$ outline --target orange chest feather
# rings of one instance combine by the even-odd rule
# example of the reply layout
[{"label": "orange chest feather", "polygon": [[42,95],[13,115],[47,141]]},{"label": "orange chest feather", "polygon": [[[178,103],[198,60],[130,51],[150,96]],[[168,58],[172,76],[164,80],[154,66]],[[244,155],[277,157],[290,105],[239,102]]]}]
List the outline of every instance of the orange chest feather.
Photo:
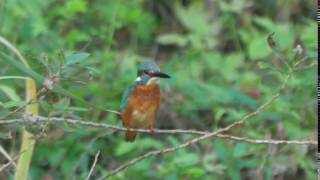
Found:
[{"label": "orange chest feather", "polygon": [[128,100],[128,105],[127,109],[123,112],[122,113],[122,118],[124,121],[124,125],[128,127],[134,127],[139,128],[137,127],[143,128],[146,126],[151,125],[155,121],[156,115],[157,112],[160,104],[160,90],[158,85],[140,86],[138,85],[134,91],[133,91]]},{"label": "orange chest feather", "polygon": [[160,102],[160,90],[158,85],[150,85],[148,86],[137,86],[137,87],[129,98],[129,105],[131,105],[137,110],[146,111],[150,108],[152,108],[156,106],[159,106]]}]

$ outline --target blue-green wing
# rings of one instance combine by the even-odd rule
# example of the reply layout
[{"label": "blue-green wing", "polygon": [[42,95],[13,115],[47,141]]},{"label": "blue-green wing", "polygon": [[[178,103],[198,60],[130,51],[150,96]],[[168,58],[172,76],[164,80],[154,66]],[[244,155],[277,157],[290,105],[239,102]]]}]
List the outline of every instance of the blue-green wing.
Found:
[{"label": "blue-green wing", "polygon": [[128,104],[128,101],[130,96],[134,90],[136,86],[136,84],[133,84],[129,86],[125,91],[122,96],[122,98],[120,106],[121,111],[122,111],[127,108]]}]

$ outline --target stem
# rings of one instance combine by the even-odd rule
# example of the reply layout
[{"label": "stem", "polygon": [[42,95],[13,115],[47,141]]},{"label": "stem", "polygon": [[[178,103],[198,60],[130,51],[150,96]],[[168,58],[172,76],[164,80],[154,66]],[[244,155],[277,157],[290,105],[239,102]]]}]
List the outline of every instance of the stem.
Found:
[{"label": "stem", "polygon": [[[34,147],[36,142],[34,138],[32,133],[28,132],[25,128],[23,129],[22,144],[20,150],[21,155],[18,162],[17,168],[15,174],[15,180],[23,180],[27,179],[28,175],[28,173],[31,161]],[[34,80],[30,78],[29,77],[26,81],[26,102],[32,101],[36,101],[36,85]],[[34,115],[38,115],[38,105],[35,103],[29,103],[26,107],[26,113]]]}]

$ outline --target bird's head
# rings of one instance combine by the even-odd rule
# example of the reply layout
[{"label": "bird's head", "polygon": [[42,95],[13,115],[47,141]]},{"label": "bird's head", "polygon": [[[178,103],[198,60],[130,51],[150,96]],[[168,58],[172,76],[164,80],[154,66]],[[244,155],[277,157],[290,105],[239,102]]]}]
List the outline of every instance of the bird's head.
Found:
[{"label": "bird's head", "polygon": [[140,85],[145,85],[158,84],[161,77],[162,78],[170,78],[170,76],[160,71],[160,68],[152,61],[147,61],[145,62],[139,66],[136,81],[136,83]]}]

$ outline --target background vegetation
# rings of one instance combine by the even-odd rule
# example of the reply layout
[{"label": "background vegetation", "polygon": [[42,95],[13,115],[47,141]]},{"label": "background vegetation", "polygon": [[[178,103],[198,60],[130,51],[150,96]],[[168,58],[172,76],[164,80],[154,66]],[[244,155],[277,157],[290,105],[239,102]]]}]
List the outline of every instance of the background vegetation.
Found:
[{"label": "background vegetation", "polygon": [[[179,0],[91,0],[45,1],[1,0],[0,5],[0,35],[14,43],[28,61],[34,71],[46,78],[58,76],[60,80],[59,85],[72,94],[63,91],[49,92],[39,99],[40,110],[39,114],[43,116],[63,116],[118,125],[122,124],[115,114],[103,111],[104,108],[119,110],[122,91],[135,80],[137,64],[146,59],[155,59],[164,72],[171,74],[173,79],[162,81],[162,103],[156,127],[162,129],[192,129],[212,131],[230,124],[255,109],[273,95],[288,71],[287,66],[279,59],[284,59],[289,64],[293,65],[298,43],[303,49],[299,57],[308,57],[303,67],[292,76],[282,95],[264,111],[244,125],[233,129],[229,133],[254,139],[281,139],[294,140],[315,139],[316,119],[316,76],[317,30],[315,1],[283,0],[256,1],[252,0],[205,0],[201,1]],[[229,141],[214,138],[170,154],[149,158],[116,175],[113,179],[213,179],[289,179],[316,179],[314,161],[315,147],[291,145],[261,145]],[[125,143],[124,133],[59,124],[47,126],[41,130],[33,130],[37,137],[29,175],[30,179],[84,179],[88,174],[96,153],[100,150],[100,155],[92,178],[97,178],[133,158],[146,152],[177,145],[191,138],[191,135],[140,134],[135,143]],[[5,115],[24,104],[24,84],[22,80],[0,80],[0,116]],[[13,156],[18,153],[21,141],[21,128],[17,126],[0,127],[0,144]],[[1,56],[0,61],[0,76],[14,75],[25,76],[25,72],[18,69]],[[272,31],[281,51],[280,56],[268,46],[267,37]],[[0,173],[0,179],[12,178],[15,167],[10,167]],[[0,51],[8,56],[15,58],[10,51],[1,46]],[[5,164],[8,160],[1,156],[0,163]],[[42,81],[37,81],[38,87],[42,87]],[[10,118],[22,116],[18,113]]]}]

